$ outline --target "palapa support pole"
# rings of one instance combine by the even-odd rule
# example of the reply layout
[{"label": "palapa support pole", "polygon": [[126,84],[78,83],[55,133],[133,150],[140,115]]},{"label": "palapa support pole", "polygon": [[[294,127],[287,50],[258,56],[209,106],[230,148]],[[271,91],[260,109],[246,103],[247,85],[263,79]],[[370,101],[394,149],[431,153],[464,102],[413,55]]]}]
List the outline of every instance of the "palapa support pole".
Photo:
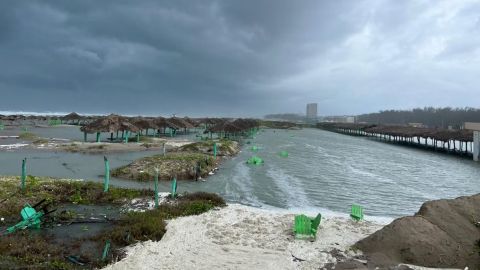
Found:
[{"label": "palapa support pole", "polygon": [[176,177],[174,177],[172,182],[172,186],[171,197],[174,198],[176,197],[177,187],[177,182]]},{"label": "palapa support pole", "polygon": [[87,142],[87,132],[84,132],[84,142]]},{"label": "palapa support pole", "polygon": [[136,137],[136,141],[137,143],[140,142],[140,133],[137,132]]},{"label": "palapa support pole", "polygon": [[24,191],[26,186],[26,160],[28,159],[24,158],[22,161],[22,165],[21,178],[21,187],[22,191]]},{"label": "palapa support pole", "polygon": [[119,131],[117,129],[116,134],[116,139],[118,139],[119,135]]},{"label": "palapa support pole", "polygon": [[214,142],[213,147],[213,151],[214,159],[216,159],[217,155],[217,146],[216,142]]},{"label": "palapa support pole", "polygon": [[96,142],[99,143],[100,141],[100,132],[97,132],[96,135]]},{"label": "palapa support pole", "polygon": [[127,143],[128,143],[129,135],[130,135],[128,129],[125,133],[125,135],[124,142]]},{"label": "palapa support pole", "polygon": [[110,139],[112,143],[113,141],[113,132],[111,132],[110,136],[111,134]]},{"label": "palapa support pole", "polygon": [[157,168],[155,168],[155,175],[154,182],[155,202],[155,208],[158,208],[159,204],[158,186],[159,174],[159,169]]},{"label": "palapa support pole", "polygon": [[109,186],[110,173],[109,166],[109,162],[106,156],[104,156],[105,173],[104,178],[104,191],[105,193],[108,192]]}]

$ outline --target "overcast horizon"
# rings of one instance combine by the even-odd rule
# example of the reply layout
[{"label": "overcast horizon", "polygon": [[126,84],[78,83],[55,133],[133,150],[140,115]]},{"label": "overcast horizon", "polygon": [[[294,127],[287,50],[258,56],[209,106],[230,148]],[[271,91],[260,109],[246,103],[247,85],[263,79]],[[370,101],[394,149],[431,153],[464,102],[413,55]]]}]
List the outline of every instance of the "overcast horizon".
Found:
[{"label": "overcast horizon", "polygon": [[192,1],[185,0],[165,1],[7,1],[0,2],[0,111],[55,112],[77,112],[95,114],[166,115],[262,117],[266,114],[283,113],[305,113],[306,103],[318,103],[319,115],[354,115],[392,109],[409,109],[428,106],[441,107],[480,107],[478,80],[480,72],[480,1],[286,1],[228,1],[214,0]]}]

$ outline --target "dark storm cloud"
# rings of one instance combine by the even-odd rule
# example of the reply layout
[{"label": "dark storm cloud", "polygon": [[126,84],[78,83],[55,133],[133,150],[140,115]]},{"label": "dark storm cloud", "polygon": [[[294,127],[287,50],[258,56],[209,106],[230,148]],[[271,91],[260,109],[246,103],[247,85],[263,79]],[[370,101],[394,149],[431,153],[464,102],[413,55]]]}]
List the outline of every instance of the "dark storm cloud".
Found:
[{"label": "dark storm cloud", "polygon": [[272,112],[302,112],[306,102],[319,102],[321,114],[357,113],[381,109],[429,105],[454,106],[480,106],[476,85],[479,68],[479,5],[472,1],[226,1],[215,0],[194,1],[2,1],[0,9],[0,110],[110,112],[134,114],[257,115]]}]

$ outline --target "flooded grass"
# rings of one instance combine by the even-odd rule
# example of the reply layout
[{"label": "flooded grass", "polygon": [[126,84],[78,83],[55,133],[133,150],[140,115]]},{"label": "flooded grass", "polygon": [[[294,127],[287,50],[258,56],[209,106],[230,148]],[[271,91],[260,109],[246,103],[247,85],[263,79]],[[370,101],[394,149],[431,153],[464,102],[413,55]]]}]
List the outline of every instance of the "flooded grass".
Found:
[{"label": "flooded grass", "polygon": [[199,163],[201,167],[201,176],[205,176],[215,168],[215,161],[213,157],[199,153],[187,152],[171,152],[164,155],[155,155],[150,157],[146,157],[136,160],[128,165],[119,167],[111,171],[112,176],[122,178],[143,181],[150,181],[154,178],[155,172],[155,168],[158,168],[160,173],[159,179],[164,180],[171,180],[174,176],[178,179],[194,179],[195,175],[195,166]]},{"label": "flooded grass", "polygon": [[239,151],[239,146],[237,142],[226,140],[213,141],[213,140],[192,143],[182,146],[169,152],[164,155],[163,154],[146,157],[136,160],[128,165],[122,166],[112,170],[112,176],[127,179],[142,181],[149,181],[153,179],[155,174],[155,168],[158,168],[160,173],[159,179],[164,180],[170,180],[174,177],[184,180],[191,179],[195,179],[195,167],[200,164],[200,176],[205,177],[217,166],[216,161],[213,155],[213,145],[217,142],[217,156],[231,156],[236,155]]},{"label": "flooded grass", "polygon": [[[225,202],[222,198],[214,194],[202,193],[185,194],[175,199],[168,200],[156,209],[150,210],[146,209],[142,212],[128,212],[124,211],[132,200],[138,198],[152,199],[153,192],[148,190],[135,190],[111,187],[108,193],[104,193],[102,184],[79,181],[67,181],[49,178],[28,176],[26,191],[19,190],[19,177],[0,177],[0,216],[6,219],[0,225],[2,231],[20,221],[20,211],[25,203],[33,204],[45,198],[51,204],[51,209],[57,208],[57,211],[43,218],[42,228],[21,230],[10,234],[0,235],[0,269],[91,269],[101,267],[115,260],[121,259],[124,255],[122,248],[140,241],[152,240],[156,241],[161,239],[166,231],[165,226],[165,220],[182,216],[195,215],[208,211],[215,207],[224,206]],[[107,240],[111,242],[111,249],[106,259],[102,260],[102,251]]]}]

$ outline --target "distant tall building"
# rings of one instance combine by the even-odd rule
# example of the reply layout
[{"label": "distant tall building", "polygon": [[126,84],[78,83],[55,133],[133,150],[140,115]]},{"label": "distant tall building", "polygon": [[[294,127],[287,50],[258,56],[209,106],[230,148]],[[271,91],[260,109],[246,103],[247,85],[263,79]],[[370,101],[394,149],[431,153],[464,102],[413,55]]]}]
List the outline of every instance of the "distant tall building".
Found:
[{"label": "distant tall building", "polygon": [[306,114],[307,122],[316,122],[317,120],[317,103],[308,103],[306,107]]}]

